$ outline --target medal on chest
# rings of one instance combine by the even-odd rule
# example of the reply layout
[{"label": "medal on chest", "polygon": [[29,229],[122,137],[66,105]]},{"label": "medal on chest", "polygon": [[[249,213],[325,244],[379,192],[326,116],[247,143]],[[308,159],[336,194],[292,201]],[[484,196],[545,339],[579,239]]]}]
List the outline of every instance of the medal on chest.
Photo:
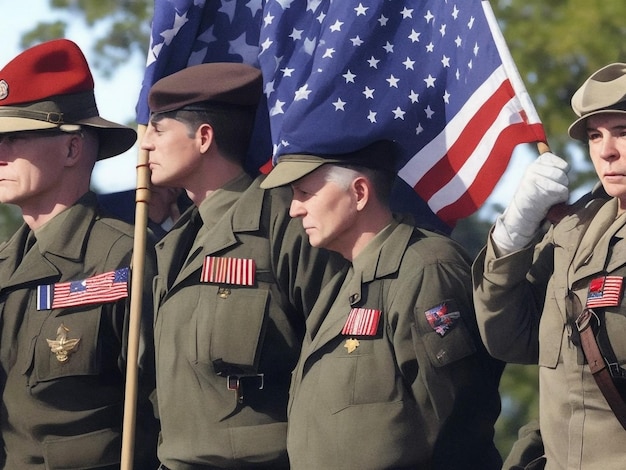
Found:
[{"label": "medal on chest", "polygon": [[382,311],[378,310],[365,308],[352,308],[348,316],[348,318],[341,332],[345,336],[351,336],[346,341],[344,345],[349,354],[355,351],[360,344],[359,340],[352,337],[357,336],[375,336],[378,331],[378,327]]},{"label": "medal on chest", "polygon": [[220,257],[206,256],[203,262],[200,281],[204,283],[226,284],[248,286],[253,286],[255,283],[255,276],[256,268],[255,261],[251,259],[232,258]]}]

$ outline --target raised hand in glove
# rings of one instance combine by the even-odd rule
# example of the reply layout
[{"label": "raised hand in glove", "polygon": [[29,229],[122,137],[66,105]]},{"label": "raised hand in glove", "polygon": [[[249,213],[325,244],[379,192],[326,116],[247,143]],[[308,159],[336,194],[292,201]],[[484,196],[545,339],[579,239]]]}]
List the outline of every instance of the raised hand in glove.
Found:
[{"label": "raised hand in glove", "polygon": [[492,235],[492,239],[502,255],[514,252],[524,247],[532,240],[551,207],[559,203],[567,201],[569,194],[567,173],[569,169],[569,164],[559,157],[549,152],[542,154],[527,168],[510,204],[501,216],[497,218]]}]

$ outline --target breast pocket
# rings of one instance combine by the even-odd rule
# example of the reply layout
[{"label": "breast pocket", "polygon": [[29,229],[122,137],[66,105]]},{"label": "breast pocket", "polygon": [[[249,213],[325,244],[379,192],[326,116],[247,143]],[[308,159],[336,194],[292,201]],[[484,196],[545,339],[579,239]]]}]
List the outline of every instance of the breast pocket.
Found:
[{"label": "breast pocket", "polygon": [[212,299],[208,299],[201,295],[199,301],[195,324],[196,336],[196,346],[195,355],[198,362],[213,365],[218,373],[223,366],[225,374],[250,373],[257,373],[260,351],[263,343],[269,296],[269,290],[263,286],[252,288],[233,286],[207,286]]},{"label": "breast pocket", "polygon": [[402,399],[402,389],[401,378],[396,368],[391,344],[385,336],[381,338],[367,337],[359,337],[357,348],[350,353],[346,347],[348,341],[355,341],[352,337],[339,337],[333,352],[326,354],[320,362],[319,391],[320,398],[333,415],[351,406],[396,402]]},{"label": "breast pocket", "polygon": [[[46,315],[39,332],[35,337],[32,359],[33,371],[31,382],[44,382],[71,376],[77,376],[98,375],[101,369],[99,354],[99,339],[102,305],[85,310],[66,312],[62,315],[49,312],[38,312],[34,315]],[[28,364],[25,373],[31,368]],[[117,356],[111,359],[117,362]]]},{"label": "breast pocket", "polygon": [[618,364],[623,367],[626,365],[626,306],[622,301],[622,306],[608,309],[605,312],[606,330],[606,334],[608,337],[608,341],[612,349]]}]

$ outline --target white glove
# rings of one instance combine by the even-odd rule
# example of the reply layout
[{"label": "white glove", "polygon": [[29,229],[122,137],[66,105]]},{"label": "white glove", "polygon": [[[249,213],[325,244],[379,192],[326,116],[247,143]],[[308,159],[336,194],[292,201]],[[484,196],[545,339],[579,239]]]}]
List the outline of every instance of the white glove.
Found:
[{"label": "white glove", "polygon": [[567,174],[569,170],[569,164],[559,157],[551,153],[547,152],[542,154],[527,168],[518,188],[513,197],[512,201],[502,215],[497,218],[492,235],[492,240],[503,255],[511,253],[524,247],[533,239],[543,220],[552,206],[567,201],[569,195],[568,186],[569,180]]}]

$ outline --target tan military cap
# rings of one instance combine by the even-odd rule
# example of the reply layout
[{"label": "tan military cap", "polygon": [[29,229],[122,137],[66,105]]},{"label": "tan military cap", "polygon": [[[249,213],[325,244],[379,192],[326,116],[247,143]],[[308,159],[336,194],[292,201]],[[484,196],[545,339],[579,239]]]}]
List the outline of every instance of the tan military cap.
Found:
[{"label": "tan military cap", "polygon": [[571,101],[572,108],[579,118],[569,127],[569,134],[572,138],[587,142],[586,119],[590,116],[601,113],[615,113],[626,114],[626,63],[613,63],[602,68],[590,76],[574,94]]},{"label": "tan military cap", "polygon": [[285,154],[280,156],[276,165],[262,183],[261,188],[271,188],[290,184],[303,177],[325,164],[334,164],[353,165],[385,171],[395,172],[395,165],[398,153],[398,147],[395,142],[388,140],[379,140],[353,152],[331,155],[295,154]]}]

